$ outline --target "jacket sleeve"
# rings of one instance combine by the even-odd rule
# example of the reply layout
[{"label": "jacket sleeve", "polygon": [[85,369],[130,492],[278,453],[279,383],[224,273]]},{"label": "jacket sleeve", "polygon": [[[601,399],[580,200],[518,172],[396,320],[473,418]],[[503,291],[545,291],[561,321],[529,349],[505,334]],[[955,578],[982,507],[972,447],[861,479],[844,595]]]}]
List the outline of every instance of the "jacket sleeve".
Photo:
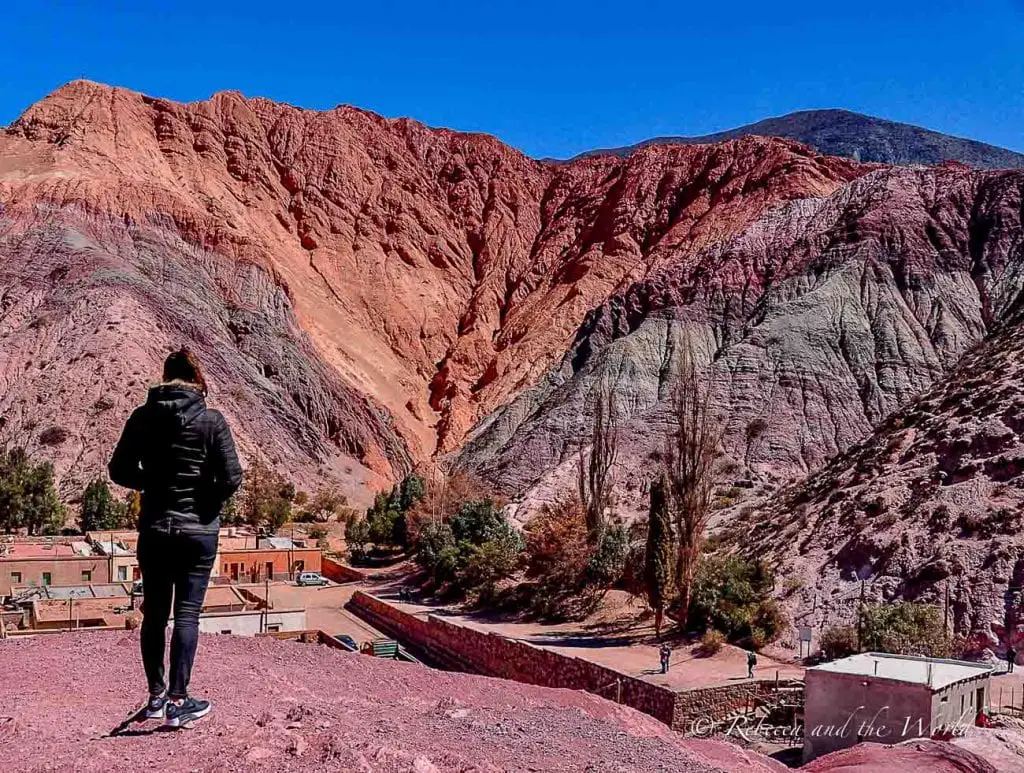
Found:
[{"label": "jacket sleeve", "polygon": [[211,411],[211,432],[208,452],[215,497],[222,503],[228,500],[241,485],[243,477],[243,472],[238,459],[231,431],[223,415],[216,411]]},{"label": "jacket sleeve", "polygon": [[142,491],[144,485],[144,472],[142,468],[142,460],[143,416],[140,409],[136,409],[131,415],[126,423],[119,440],[108,464],[108,472],[110,479],[116,484],[130,489]]}]

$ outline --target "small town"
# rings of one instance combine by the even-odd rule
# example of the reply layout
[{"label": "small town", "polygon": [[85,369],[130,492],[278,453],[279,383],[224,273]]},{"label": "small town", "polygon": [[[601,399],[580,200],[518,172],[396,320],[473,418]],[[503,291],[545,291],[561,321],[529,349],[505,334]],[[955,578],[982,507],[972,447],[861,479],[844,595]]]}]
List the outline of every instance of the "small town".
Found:
[{"label": "small town", "polygon": [[[255,524],[239,522],[220,527],[217,552],[198,622],[201,634],[269,638],[410,664],[416,668],[498,677],[530,684],[584,691],[645,713],[687,738],[723,740],[794,766],[866,742],[892,744],[918,739],[936,739],[987,750],[986,734],[1024,731],[1024,681],[1007,664],[862,650],[857,642],[829,641],[844,629],[799,626],[792,641],[777,633],[756,648],[734,644],[719,635],[656,631],[652,608],[623,590],[607,590],[587,614],[553,617],[505,613],[441,593],[429,577],[429,524],[417,519],[442,505],[437,491],[425,480],[411,474],[363,514],[344,504],[344,498],[321,493],[312,499],[264,470],[228,509],[250,514]],[[129,528],[91,529],[80,535],[30,536],[13,532],[0,539],[0,637],[8,641],[66,635],[96,637],[138,629],[143,615],[143,583],[137,557],[138,532]],[[456,520],[487,503],[473,481],[457,475],[446,483],[447,506]],[[94,481],[90,498],[100,511],[81,514],[88,523],[115,523],[132,508],[116,501],[104,483]],[[265,498],[292,498],[282,519],[280,503]],[[421,536],[400,538],[416,523]],[[863,637],[870,609],[863,607]],[[934,646],[923,639],[909,646]],[[556,549],[566,558],[564,541]]]}]

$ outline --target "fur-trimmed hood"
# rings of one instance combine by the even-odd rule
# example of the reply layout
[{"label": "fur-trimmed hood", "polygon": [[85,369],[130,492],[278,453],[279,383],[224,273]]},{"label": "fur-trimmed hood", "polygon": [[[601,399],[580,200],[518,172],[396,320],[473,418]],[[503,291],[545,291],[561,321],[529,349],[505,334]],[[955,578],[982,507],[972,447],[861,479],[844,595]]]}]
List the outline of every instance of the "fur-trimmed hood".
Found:
[{"label": "fur-trimmed hood", "polygon": [[149,390],[146,407],[155,423],[164,426],[169,425],[181,427],[189,425],[206,410],[205,397],[198,385],[182,381],[173,381],[155,385]]}]

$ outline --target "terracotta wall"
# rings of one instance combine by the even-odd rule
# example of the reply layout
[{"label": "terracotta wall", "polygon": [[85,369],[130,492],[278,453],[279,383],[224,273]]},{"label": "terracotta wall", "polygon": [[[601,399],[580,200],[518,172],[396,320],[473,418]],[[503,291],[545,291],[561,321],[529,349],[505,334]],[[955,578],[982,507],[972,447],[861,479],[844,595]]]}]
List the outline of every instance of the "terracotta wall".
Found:
[{"label": "terracotta wall", "polygon": [[424,619],[404,613],[393,606],[360,591],[356,593],[350,603],[353,610],[389,634],[423,650],[439,662],[462,666],[461,670],[543,686],[583,690],[624,704],[651,715],[668,724],[673,724],[676,695],[673,691],[582,659],[563,655],[528,643],[458,625],[432,614]]},{"label": "terracotta wall", "polygon": [[291,550],[282,549],[221,550],[218,554],[213,573],[244,583],[263,582],[267,577],[266,567],[268,563],[272,565],[273,579],[278,580],[294,579],[298,571],[313,572],[321,572],[321,551],[317,548],[296,548]]},{"label": "terracotta wall", "polygon": [[49,584],[57,586],[65,585],[102,584],[110,582],[109,559],[103,556],[59,556],[42,558],[6,558],[0,561],[0,596],[10,595],[12,585],[44,585],[44,573],[49,574]]},{"label": "terracotta wall", "polygon": [[549,687],[583,690],[626,705],[652,716],[680,731],[687,732],[696,718],[723,719],[744,707],[755,698],[767,698],[775,691],[774,680],[757,680],[741,684],[686,691],[676,691],[597,664],[591,661],[562,654],[521,641],[457,624],[435,615],[424,618],[408,614],[394,606],[358,590],[349,603],[351,609],[376,627],[415,649],[420,650],[433,661],[453,669]]},{"label": "terracotta wall", "polygon": [[342,583],[357,581],[361,581],[365,579],[365,574],[361,571],[343,564],[325,555],[322,559],[321,570],[323,576],[335,582]]}]

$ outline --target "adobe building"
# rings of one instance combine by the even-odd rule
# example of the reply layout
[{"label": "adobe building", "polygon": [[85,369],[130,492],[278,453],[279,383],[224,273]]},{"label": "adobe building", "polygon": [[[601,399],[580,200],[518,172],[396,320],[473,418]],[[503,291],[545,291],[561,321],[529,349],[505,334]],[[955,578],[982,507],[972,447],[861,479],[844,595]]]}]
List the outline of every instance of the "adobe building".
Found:
[{"label": "adobe building", "polygon": [[962,661],[878,653],[863,653],[807,669],[805,676],[804,742],[803,757],[805,763],[825,754],[863,742],[893,744],[917,737],[961,733],[973,724],[978,711],[988,707],[992,666]]},{"label": "adobe building", "polygon": [[73,585],[110,582],[110,563],[106,557],[94,553],[90,545],[83,541],[63,542],[28,542],[17,541],[0,545],[0,597],[9,596],[13,586],[26,585],[32,586]]},{"label": "adobe building", "polygon": [[[128,617],[136,615],[142,598],[131,595],[131,584],[108,584],[65,586],[18,586],[13,589],[13,603],[22,609],[21,619],[12,621],[12,628],[19,630],[51,630],[112,627],[123,628]],[[204,599],[201,615],[226,616],[219,628],[209,622],[200,630],[216,632],[238,631],[247,632],[261,624],[251,615],[265,612],[266,603],[263,598],[244,588],[211,585]],[[295,624],[290,610],[282,610],[284,618],[267,621],[267,612],[263,616],[263,629],[272,624]],[[278,611],[271,610],[269,615],[275,615]]]},{"label": "adobe building", "polygon": [[130,538],[117,538],[117,532],[89,532],[87,536],[95,552],[106,557],[109,567],[109,576],[113,582],[131,582],[141,578],[141,574],[136,553],[137,547],[137,534]]},{"label": "adobe building", "polygon": [[299,546],[287,538],[260,538],[254,548],[235,548],[230,540],[220,547],[213,573],[227,578],[233,582],[250,583],[279,580],[292,580],[304,571],[320,572],[322,554],[320,548]]}]

